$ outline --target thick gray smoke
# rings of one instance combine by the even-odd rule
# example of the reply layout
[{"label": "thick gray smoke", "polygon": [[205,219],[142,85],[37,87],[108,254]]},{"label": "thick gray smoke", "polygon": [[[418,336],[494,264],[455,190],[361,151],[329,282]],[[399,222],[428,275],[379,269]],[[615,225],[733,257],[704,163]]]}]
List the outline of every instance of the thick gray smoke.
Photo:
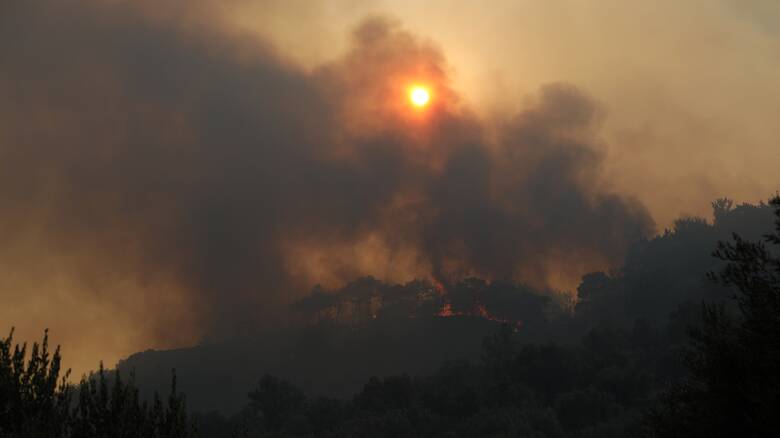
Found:
[{"label": "thick gray smoke", "polygon": [[[589,270],[617,264],[630,243],[653,232],[653,222],[641,204],[611,192],[601,177],[602,149],[598,137],[599,107],[574,87],[561,84],[547,86],[522,110],[498,120],[483,120],[471,113],[448,83],[448,68],[441,51],[382,18],[371,18],[355,29],[351,50],[341,58],[311,71],[297,67],[261,43],[230,37],[213,28],[195,29],[149,13],[150,6],[103,3],[10,1],[2,4],[0,26],[0,265],[13,279],[0,280],[3,295],[30,300],[9,290],[36,290],[37,309],[46,308],[47,293],[100,304],[84,312],[133,313],[154,339],[167,339],[178,329],[222,336],[278,320],[281,310],[315,284],[345,282],[363,274],[396,281],[428,276],[444,282],[468,275],[557,286]],[[412,80],[430,85],[434,99],[425,111],[410,108],[404,90]],[[44,291],[53,277],[63,278],[58,290]],[[52,308],[39,317],[58,318],[58,309]]]}]

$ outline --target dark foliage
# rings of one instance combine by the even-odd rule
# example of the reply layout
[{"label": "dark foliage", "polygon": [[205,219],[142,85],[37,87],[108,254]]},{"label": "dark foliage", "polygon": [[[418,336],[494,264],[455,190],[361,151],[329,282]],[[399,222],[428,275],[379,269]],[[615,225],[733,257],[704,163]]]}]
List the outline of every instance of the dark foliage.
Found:
[{"label": "dark foliage", "polygon": [[49,350],[47,332],[40,344],[34,343],[28,357],[26,344],[14,344],[12,331],[0,344],[0,437],[11,438],[185,438],[193,435],[193,429],[187,415],[183,396],[177,392],[175,374],[173,378],[170,396],[163,402],[156,393],[151,404],[141,400],[132,378],[127,382],[123,381],[119,372],[107,373],[101,364],[98,372],[82,379],[76,387],[67,384],[67,372],[60,378],[61,357],[59,347],[52,354]]},{"label": "dark foliage", "polygon": [[52,355],[48,348],[48,331],[40,344],[34,342],[28,358],[27,351],[27,344],[20,345],[13,342],[13,329],[10,334],[0,342],[0,436],[20,437],[50,436],[55,437],[66,436],[67,426],[70,414],[71,389],[64,383],[68,373],[60,380],[61,355],[58,347]]},{"label": "dark foliage", "polygon": [[661,405],[652,412],[650,425],[656,437],[725,437],[742,436],[759,437],[776,435],[780,427],[780,418],[777,414],[780,407],[780,260],[766,244],[773,246],[780,244],[780,197],[772,201],[777,217],[775,232],[764,237],[766,242],[751,242],[735,234],[732,242],[720,242],[714,256],[728,263],[721,271],[711,274],[712,279],[736,291],[732,297],[737,309],[720,304],[703,304],[703,323],[701,327],[690,330],[691,344],[685,353],[685,361],[690,371],[690,378],[664,392]]},{"label": "dark foliage", "polygon": [[[218,411],[192,415],[201,438],[242,437],[608,437],[771,436],[780,425],[774,414],[780,404],[780,287],[780,199],[770,202],[778,214],[776,231],[759,244],[735,234],[731,243],[719,243],[714,258],[706,258],[707,248],[734,231],[753,231],[770,206],[734,206],[728,199],[714,202],[715,223],[694,219],[681,220],[660,237],[636,244],[622,269],[585,275],[578,289],[578,301],[573,313],[555,309],[550,296],[520,285],[471,278],[449,285],[444,294],[425,281],[392,286],[371,278],[362,278],[333,293],[319,289],[296,305],[297,311],[314,318],[295,343],[280,336],[279,348],[281,378],[266,373],[249,393],[244,408],[228,416]],[[47,338],[30,348],[13,344],[11,335],[2,342],[0,370],[0,437],[185,437],[195,435],[174,377],[170,396],[165,402],[155,395],[150,404],[141,399],[133,377],[125,382],[119,372],[100,370],[72,387],[60,375],[60,353],[49,353]],[[341,374],[340,383],[358,379],[353,373],[382,369],[383,362],[405,352],[407,363],[429,362],[434,339],[442,351],[468,351],[478,320],[495,328],[475,354],[446,362],[433,372],[391,372],[362,378],[363,386],[351,397],[308,396],[313,392],[283,374],[293,367],[309,378]],[[207,363],[234,371],[246,365],[244,356],[221,346],[217,360]],[[208,374],[202,374],[195,384],[208,387]]]},{"label": "dark foliage", "polygon": [[[164,370],[177,368],[190,405],[195,410],[233,415],[243,407],[247,389],[257,383],[259,377],[266,372],[292,383],[307,394],[346,398],[359,391],[372,375],[428,375],[436,371],[443,362],[456,359],[480,360],[480,340],[494,332],[501,320],[520,323],[515,337],[522,343],[572,345],[599,326],[603,337],[609,335],[604,328],[635,334],[646,346],[668,382],[680,377],[685,371],[674,348],[687,340],[687,326],[701,323],[701,301],[714,302],[725,300],[730,293],[727,287],[707,281],[707,272],[720,270],[725,263],[710,255],[719,240],[727,240],[733,231],[755,240],[772,222],[772,209],[767,205],[737,205],[726,200],[714,202],[714,222],[690,218],[678,221],[673,228],[652,239],[635,243],[623,267],[586,275],[579,286],[576,308],[556,293],[500,281],[469,279],[451,284],[442,292],[423,280],[395,286],[370,278],[359,279],[338,290],[315,289],[311,300],[303,299],[294,307],[308,325],[257,333],[253,336],[183,349],[137,353],[119,365],[124,372],[135,370],[144,392],[167,391],[169,376]],[[438,317],[448,302],[453,318]],[[646,337],[660,331],[663,339]]]},{"label": "dark foliage", "polygon": [[639,432],[641,416],[659,382],[663,361],[659,361],[658,344],[665,342],[665,335],[638,322],[634,330],[625,330],[615,327],[599,327],[587,334],[579,344],[572,346],[549,344],[524,344],[519,341],[515,327],[506,324],[484,341],[480,362],[450,361],[430,376],[413,378],[407,375],[371,378],[352,399],[307,398],[291,384],[266,375],[251,393],[248,408],[230,420],[217,419],[232,425],[213,437],[227,436],[228,431],[249,437],[500,437],[518,436],[549,437],[623,436]]},{"label": "dark foliage", "polygon": [[[534,322],[553,329],[555,323],[584,333],[576,343],[529,341],[522,326],[506,324],[484,340],[479,362],[451,361],[426,377],[412,378],[404,374],[382,378],[372,377],[351,400],[306,398],[291,384],[266,376],[252,394],[250,408],[226,422],[247,436],[322,437],[620,437],[653,434],[660,436],[770,436],[775,427],[773,414],[778,404],[778,280],[780,266],[769,248],[737,238],[732,244],[721,243],[712,261],[694,254],[744,221],[755,223],[767,210],[745,205],[734,208],[728,200],[714,202],[716,224],[694,219],[677,221],[675,229],[652,241],[638,244],[624,269],[611,273],[594,273],[585,277],[579,289],[579,303],[570,321]],[[471,279],[450,294],[453,303],[469,302],[471,296],[484,297],[487,285]],[[734,286],[738,292],[733,307],[722,301]],[[706,282],[706,270],[718,270],[715,284]],[[776,234],[768,237],[770,243],[780,242],[780,223]],[[657,289],[658,303],[646,299]],[[254,427],[238,429],[239,420]],[[780,200],[771,202],[780,212]],[[469,307],[454,309],[467,314]]]}]

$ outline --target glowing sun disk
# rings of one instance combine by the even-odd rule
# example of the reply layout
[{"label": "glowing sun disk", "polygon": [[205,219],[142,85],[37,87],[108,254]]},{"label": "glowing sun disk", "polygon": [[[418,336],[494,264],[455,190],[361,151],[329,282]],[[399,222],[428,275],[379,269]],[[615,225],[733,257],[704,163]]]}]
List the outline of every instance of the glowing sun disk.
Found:
[{"label": "glowing sun disk", "polygon": [[409,96],[412,104],[418,107],[423,107],[429,103],[430,99],[430,92],[424,87],[418,86],[414,86],[410,91]]}]

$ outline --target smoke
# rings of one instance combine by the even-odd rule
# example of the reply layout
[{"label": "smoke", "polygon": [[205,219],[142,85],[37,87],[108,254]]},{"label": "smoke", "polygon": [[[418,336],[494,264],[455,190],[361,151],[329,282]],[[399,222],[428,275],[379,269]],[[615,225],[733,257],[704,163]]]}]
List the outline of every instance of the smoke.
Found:
[{"label": "smoke", "polygon": [[[39,2],[6,1],[0,19],[0,290],[8,303],[0,313],[2,322],[36,329],[46,325],[85,350],[99,344],[103,358],[147,345],[176,345],[206,336],[227,336],[280,322],[288,305],[318,283],[334,287],[366,274],[389,282],[425,278],[448,282],[472,275],[552,287],[571,287],[584,272],[618,264],[630,243],[653,232],[653,221],[638,201],[607,191],[602,172],[605,150],[598,131],[605,112],[573,85],[546,85],[521,112],[483,120],[471,112],[452,87],[450,69],[440,48],[407,32],[389,18],[371,17],[355,28],[346,55],[312,69],[300,68],[263,42],[237,37],[208,24],[207,13],[194,6],[184,20],[145,3]],[[434,98],[429,109],[413,112],[403,94],[412,80],[429,84]]]}]

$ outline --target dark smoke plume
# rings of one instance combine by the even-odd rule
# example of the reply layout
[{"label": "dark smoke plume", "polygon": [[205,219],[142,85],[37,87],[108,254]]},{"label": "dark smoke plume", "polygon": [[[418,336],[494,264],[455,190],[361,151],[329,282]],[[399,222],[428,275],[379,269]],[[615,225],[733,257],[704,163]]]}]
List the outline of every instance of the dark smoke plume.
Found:
[{"label": "dark smoke plume", "polygon": [[[35,2],[11,0],[0,7],[0,191],[1,264],[17,273],[13,284],[4,279],[4,290],[20,284],[37,287],[40,278],[67,277],[58,293],[100,303],[111,312],[134,312],[156,339],[170,339],[179,330],[221,336],[279,321],[281,310],[317,283],[337,286],[364,274],[393,282],[425,277],[447,283],[468,276],[522,281],[542,286],[569,284],[585,272],[618,263],[630,243],[653,232],[653,222],[640,202],[612,193],[600,175],[603,154],[598,135],[600,108],[576,88],[563,84],[547,85],[527,108],[502,120],[482,120],[472,113],[448,83],[449,70],[441,50],[380,17],[366,20],[353,32],[351,49],[341,58],[308,72],[289,62],[265,44],[229,36],[216,27],[185,25],[154,11],[152,3]],[[410,111],[403,90],[410,81],[423,81],[432,87],[433,103],[423,114]]]}]

